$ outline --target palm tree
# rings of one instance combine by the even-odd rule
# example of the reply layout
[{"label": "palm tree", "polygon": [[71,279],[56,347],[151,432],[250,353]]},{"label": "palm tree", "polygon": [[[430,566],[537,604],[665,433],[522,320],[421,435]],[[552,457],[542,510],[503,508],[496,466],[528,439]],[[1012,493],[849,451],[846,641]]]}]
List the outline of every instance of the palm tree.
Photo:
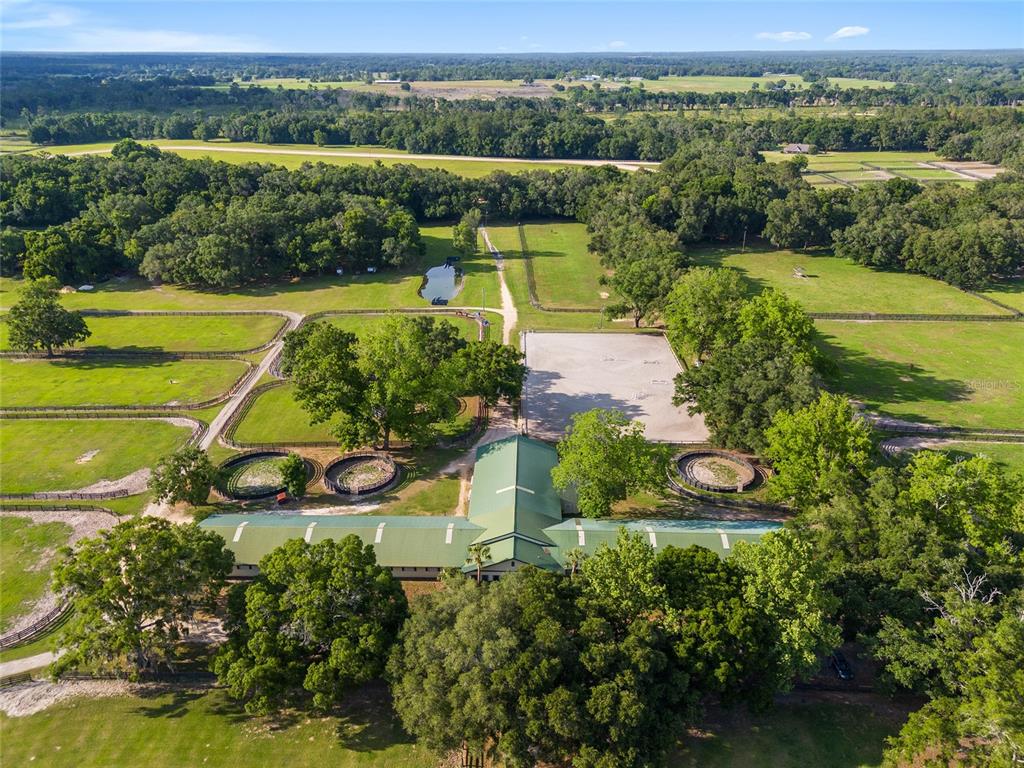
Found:
[{"label": "palm tree", "polygon": [[469,545],[468,552],[468,556],[466,559],[466,564],[471,564],[475,566],[476,570],[476,580],[478,584],[482,581],[482,566],[490,557],[490,547],[478,544]]},{"label": "palm tree", "polygon": [[580,567],[586,556],[581,548],[577,547],[571,549],[566,552],[566,562],[570,567],[570,578],[572,578]]}]

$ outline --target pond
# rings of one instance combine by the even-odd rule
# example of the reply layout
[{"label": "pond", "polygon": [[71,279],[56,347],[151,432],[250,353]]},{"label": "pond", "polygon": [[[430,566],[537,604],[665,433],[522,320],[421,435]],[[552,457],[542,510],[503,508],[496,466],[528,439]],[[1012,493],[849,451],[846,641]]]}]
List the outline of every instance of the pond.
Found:
[{"label": "pond", "polygon": [[433,267],[426,272],[423,284],[419,292],[422,298],[431,303],[436,299],[450,300],[456,296],[461,286],[462,269],[458,267],[446,264]]}]

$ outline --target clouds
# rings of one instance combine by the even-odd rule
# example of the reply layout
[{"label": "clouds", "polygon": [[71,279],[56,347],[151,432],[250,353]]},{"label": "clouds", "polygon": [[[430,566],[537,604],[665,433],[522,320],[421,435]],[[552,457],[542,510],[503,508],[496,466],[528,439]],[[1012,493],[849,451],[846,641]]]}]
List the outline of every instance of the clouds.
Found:
[{"label": "clouds", "polygon": [[613,40],[607,43],[607,48],[612,50],[625,48],[627,44],[625,41],[619,40]]},{"label": "clouds", "polygon": [[862,26],[843,26],[827,37],[826,40],[835,40],[846,39],[864,36],[870,32],[870,28]]},{"label": "clouds", "polygon": [[[754,37],[759,40],[765,40],[784,44],[810,40],[814,37],[810,32],[786,30],[777,32],[767,31],[758,32]],[[865,26],[851,25],[841,27],[823,39],[827,42],[862,37],[870,33],[870,28]]]},{"label": "clouds", "polygon": [[755,39],[769,40],[777,42],[788,43],[811,39],[813,35],[804,31],[783,31],[779,32],[760,32],[755,35]]},{"label": "clouds", "polygon": [[104,17],[88,13],[73,7],[33,2],[29,0],[2,0],[3,17],[0,26],[5,33],[23,31],[35,33],[31,49],[53,51],[97,52],[263,52],[274,49],[257,38],[235,35],[185,31],[174,29],[129,27],[108,23]]}]

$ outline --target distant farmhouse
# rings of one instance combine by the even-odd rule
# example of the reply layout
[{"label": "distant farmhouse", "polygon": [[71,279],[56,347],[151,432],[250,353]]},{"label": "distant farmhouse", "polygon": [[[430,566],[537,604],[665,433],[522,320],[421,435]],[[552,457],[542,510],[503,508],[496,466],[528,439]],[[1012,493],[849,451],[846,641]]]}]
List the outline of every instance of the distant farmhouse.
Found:
[{"label": "distant farmhouse", "polygon": [[444,569],[476,570],[466,561],[470,545],[486,546],[490,553],[481,572],[489,581],[526,564],[554,571],[566,571],[570,549],[592,555],[602,543],[614,545],[620,528],[643,534],[655,549],[699,545],[728,557],[737,541],[756,542],[763,534],[781,526],[777,523],[698,520],[597,520],[575,517],[563,518],[563,508],[571,509],[572,503],[558,496],[549,474],[557,462],[557,450],[544,442],[521,436],[513,436],[477,447],[468,516],[258,515],[214,515],[199,525],[220,534],[235,557],[234,577],[255,577],[260,559],[290,539],[300,538],[309,543],[355,534],[374,548],[378,562],[400,579],[436,579]]},{"label": "distant farmhouse", "polygon": [[592,74],[582,76],[578,79],[583,82],[590,82],[599,81],[602,79],[600,75]]},{"label": "distant farmhouse", "polygon": [[782,148],[782,152],[785,154],[807,154],[811,152],[811,145],[800,143],[791,143]]}]

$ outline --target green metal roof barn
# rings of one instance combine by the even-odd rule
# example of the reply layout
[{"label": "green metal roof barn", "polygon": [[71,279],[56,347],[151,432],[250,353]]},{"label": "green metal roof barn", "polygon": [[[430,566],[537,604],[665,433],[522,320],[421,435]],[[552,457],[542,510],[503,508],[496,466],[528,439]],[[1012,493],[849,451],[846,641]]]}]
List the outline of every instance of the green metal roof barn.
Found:
[{"label": "green metal roof barn", "polygon": [[379,563],[391,568],[399,577],[431,578],[445,568],[474,569],[466,561],[468,547],[476,543],[490,549],[484,573],[494,576],[524,564],[560,571],[566,566],[566,553],[575,547],[590,555],[603,544],[613,545],[621,528],[642,533],[656,550],[668,546],[685,547],[698,544],[727,557],[737,541],[755,541],[763,534],[782,526],[773,522],[737,522],[702,520],[597,520],[562,517],[562,501],[552,484],[550,472],[557,462],[557,451],[545,443],[521,436],[513,436],[477,447],[468,517],[360,516],[253,514],[214,515],[200,523],[203,528],[218,532],[235,555],[237,573],[253,572],[262,557],[291,538],[301,538],[310,543],[354,534],[373,546]]}]

